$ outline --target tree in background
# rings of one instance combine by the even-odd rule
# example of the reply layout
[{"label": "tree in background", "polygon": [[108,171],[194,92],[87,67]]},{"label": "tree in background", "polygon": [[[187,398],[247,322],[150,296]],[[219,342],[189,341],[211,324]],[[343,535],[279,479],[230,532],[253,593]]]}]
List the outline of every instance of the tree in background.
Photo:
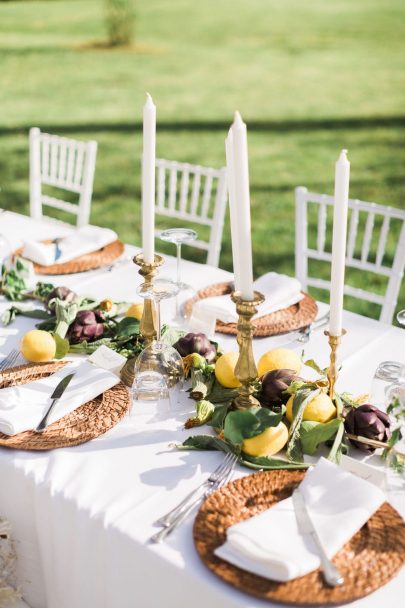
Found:
[{"label": "tree in background", "polygon": [[105,0],[106,8],[106,22],[110,46],[119,46],[128,45],[133,42],[135,33],[135,21],[134,0]]}]

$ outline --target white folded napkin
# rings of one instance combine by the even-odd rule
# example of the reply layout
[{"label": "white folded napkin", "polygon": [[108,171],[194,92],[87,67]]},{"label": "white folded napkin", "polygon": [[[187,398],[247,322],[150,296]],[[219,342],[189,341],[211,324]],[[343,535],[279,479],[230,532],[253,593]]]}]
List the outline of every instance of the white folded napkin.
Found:
[{"label": "white folded napkin", "polygon": [[51,376],[22,385],[0,389],[0,432],[8,435],[12,435],[35,428],[45,414],[51,402],[51,395],[58,384],[63,378],[75,370],[75,374],[62,396],[57,403],[49,419],[49,424],[58,420],[86,402],[96,397],[119,382],[119,378],[114,374],[94,365],[88,361],[76,361],[66,365]]},{"label": "white folded napkin", "polygon": [[[318,551],[311,536],[300,532],[295,515],[291,497],[278,503],[269,509],[243,522],[231,526],[227,531],[227,541],[215,551],[217,556],[243,569],[272,580],[283,582],[302,576],[320,567]],[[339,550],[366,522],[385,500],[384,492],[372,484],[342,469],[322,457],[315,468],[308,471],[300,487],[310,516],[329,558],[333,557]]]},{"label": "white folded napkin", "polygon": [[56,243],[46,244],[36,241],[29,241],[25,242],[22,253],[23,257],[27,258],[43,266],[48,266],[57,263],[64,263],[80,256],[98,250],[112,242],[117,240],[117,234],[112,230],[89,225],[80,228],[71,235],[65,237],[58,242],[58,246],[62,254],[55,260],[56,254]]},{"label": "white folded napkin", "polygon": [[[301,290],[301,286],[298,280],[289,276],[272,272],[268,272],[254,282],[254,289],[262,293],[266,298],[263,304],[258,307],[258,312],[254,318],[261,317],[266,315],[288,307],[299,302],[303,297]],[[232,301],[230,295],[226,295],[201,299],[193,306],[193,311],[197,316],[201,313],[210,313],[216,316],[217,319],[225,323],[230,323],[238,321],[235,305]]]}]

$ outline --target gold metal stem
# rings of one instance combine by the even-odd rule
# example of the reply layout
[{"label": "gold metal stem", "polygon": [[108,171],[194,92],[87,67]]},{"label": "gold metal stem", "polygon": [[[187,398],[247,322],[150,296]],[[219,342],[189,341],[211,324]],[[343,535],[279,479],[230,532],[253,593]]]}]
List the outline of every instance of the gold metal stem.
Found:
[{"label": "gold metal stem", "polygon": [[332,400],[334,399],[334,389],[337,379],[338,375],[337,360],[337,350],[341,342],[341,338],[346,334],[346,330],[342,329],[342,332],[340,336],[334,336],[330,335],[329,331],[325,330],[324,334],[328,336],[328,340],[331,350],[329,367],[327,372],[327,376],[329,384],[329,395]]},{"label": "gold metal stem", "polygon": [[254,292],[254,297],[252,301],[243,300],[239,292],[233,292],[231,297],[236,306],[236,310],[239,316],[237,328],[238,329],[237,340],[239,347],[239,357],[235,369],[235,375],[241,384],[240,388],[238,388],[238,395],[232,404],[238,409],[245,409],[254,406],[260,405],[258,401],[253,395],[258,374],[253,355],[252,340],[254,332],[254,326],[251,321],[252,317],[257,313],[257,308],[264,300],[264,296],[258,292]]},{"label": "gold metal stem", "polygon": [[[157,336],[156,321],[156,314],[155,303],[152,298],[145,298],[142,317],[140,323],[140,333],[144,340],[145,348],[154,342]],[[141,253],[133,258],[134,263],[140,267],[139,273],[144,279],[143,284],[145,288],[150,287],[153,283],[153,279],[158,272],[158,268],[164,263],[163,257],[155,254],[153,263],[144,263],[143,254]],[[128,386],[132,386],[134,379],[134,372],[136,357],[131,357],[125,364],[121,371],[121,380]]]}]

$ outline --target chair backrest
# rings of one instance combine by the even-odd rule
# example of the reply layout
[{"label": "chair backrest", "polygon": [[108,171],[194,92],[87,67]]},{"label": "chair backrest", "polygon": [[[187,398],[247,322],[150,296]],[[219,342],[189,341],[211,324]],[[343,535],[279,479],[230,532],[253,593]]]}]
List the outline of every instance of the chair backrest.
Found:
[{"label": "chair backrest", "polygon": [[[43,206],[53,207],[75,215],[77,226],[83,226],[89,223],[97,147],[97,141],[79,141],[41,132],[39,128],[30,128],[29,140],[30,144],[30,215],[39,220],[43,215]],[[78,194],[78,204],[43,194],[42,189],[42,184]]]},{"label": "chair backrest", "polygon": [[[344,294],[360,299],[375,303],[381,306],[380,321],[391,323],[395,309],[405,265],[405,211],[399,209],[353,199],[349,199],[349,218],[346,257],[346,268],[351,268],[385,277],[387,282],[385,295],[347,285],[344,289]],[[308,259],[331,263],[330,239],[327,234],[327,225],[331,226],[333,211],[334,197],[310,192],[304,186],[295,189],[296,201],[296,228],[295,261],[296,276],[305,291],[310,286],[330,290],[330,281],[308,276]],[[308,247],[309,205],[314,205],[317,215],[316,248]],[[392,261],[387,260],[387,248],[390,236],[395,249]],[[325,244],[328,243],[329,252]]]},{"label": "chair backrest", "polygon": [[[156,200],[156,214],[209,227],[209,241],[198,239],[188,244],[207,251],[207,265],[218,266],[220,254],[224,221],[227,199],[226,168],[217,169],[162,159],[156,159],[157,177]],[[156,230],[157,235],[162,231]]]}]

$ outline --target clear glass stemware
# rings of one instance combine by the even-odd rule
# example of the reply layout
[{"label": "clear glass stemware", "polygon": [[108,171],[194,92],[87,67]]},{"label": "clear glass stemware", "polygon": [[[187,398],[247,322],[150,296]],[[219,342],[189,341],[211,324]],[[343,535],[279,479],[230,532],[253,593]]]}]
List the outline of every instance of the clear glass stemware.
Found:
[{"label": "clear glass stemware", "polygon": [[183,282],[182,279],[181,266],[182,256],[181,258],[182,245],[196,240],[198,235],[194,230],[185,228],[173,228],[163,231],[160,235],[160,237],[163,241],[172,243],[176,245],[177,268],[176,269],[176,280],[179,290],[176,300],[176,313],[174,321],[177,325],[182,325],[188,316],[183,306],[186,301],[193,298],[196,292],[190,285]]},{"label": "clear glass stemware", "polygon": [[152,285],[141,285],[136,292],[142,297],[151,299],[155,302],[156,318],[157,340],[143,350],[135,364],[135,375],[133,389],[135,398],[142,400],[157,400],[170,398],[171,389],[182,386],[184,375],[183,361],[179,353],[172,347],[162,342],[161,333],[160,303],[163,299],[174,297],[178,292],[178,287],[176,283],[165,279],[156,279]]}]

